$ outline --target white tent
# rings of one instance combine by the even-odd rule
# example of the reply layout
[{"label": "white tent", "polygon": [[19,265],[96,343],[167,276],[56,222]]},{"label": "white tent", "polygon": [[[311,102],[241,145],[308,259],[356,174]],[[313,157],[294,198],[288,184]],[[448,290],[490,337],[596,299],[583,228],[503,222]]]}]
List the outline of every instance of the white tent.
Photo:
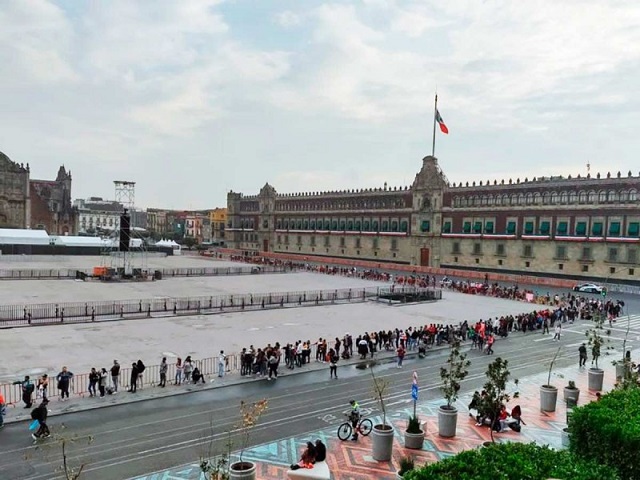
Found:
[{"label": "white tent", "polygon": [[50,245],[50,238],[46,231],[42,230],[18,229],[0,229],[0,244],[27,245]]},{"label": "white tent", "polygon": [[156,242],[155,246],[162,247],[168,247],[173,249],[173,254],[176,255],[180,255],[181,253],[181,246],[173,240],[163,239],[159,240],[161,241]]}]

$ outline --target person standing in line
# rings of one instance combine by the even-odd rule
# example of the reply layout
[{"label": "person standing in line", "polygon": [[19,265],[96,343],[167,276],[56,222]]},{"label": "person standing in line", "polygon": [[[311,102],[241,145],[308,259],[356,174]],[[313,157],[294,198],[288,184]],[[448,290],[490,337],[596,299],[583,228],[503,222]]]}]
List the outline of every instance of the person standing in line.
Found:
[{"label": "person standing in line", "polygon": [[579,348],[579,368],[585,367],[586,366],[587,356],[587,351],[586,344],[584,343],[583,342]]},{"label": "person standing in line", "polygon": [[549,331],[549,321],[548,317],[545,316],[543,319],[543,329],[542,333],[544,336],[545,332],[547,334],[551,333]]},{"label": "person standing in line", "polygon": [[223,350],[221,350],[218,359],[218,377],[222,377],[224,376],[225,368],[225,363],[226,357]]},{"label": "person standing in line", "polygon": [[56,379],[58,384],[57,386],[60,391],[60,401],[65,401],[65,396],[68,401],[69,397],[69,390],[71,382],[73,378],[73,373],[69,371],[67,367],[63,366],[61,372],[57,375]]},{"label": "person standing in line", "polygon": [[277,369],[278,367],[278,360],[274,350],[272,348],[269,353],[268,362],[268,376],[267,380],[269,381],[273,378],[273,379],[277,379],[278,373]]},{"label": "person standing in line", "polygon": [[6,413],[6,401],[1,391],[0,394],[0,429],[4,427],[4,417]]},{"label": "person standing in line", "polygon": [[558,322],[555,327],[555,333],[553,339],[553,341],[560,341],[561,333],[561,324],[562,323]]},{"label": "person standing in line", "polygon": [[161,362],[159,371],[160,375],[160,381],[159,386],[164,388],[165,386],[166,388],[166,377],[168,369],[168,366],[166,357],[163,357]]},{"label": "person standing in line", "polygon": [[89,374],[89,385],[88,390],[90,394],[90,398],[96,396],[96,386],[100,379],[100,375],[99,374],[96,370],[95,368],[91,368],[91,370]]},{"label": "person standing in line", "polygon": [[101,398],[105,396],[105,394],[108,378],[108,373],[106,369],[102,368],[100,372],[100,377],[98,386],[99,388],[100,396]]},{"label": "person standing in line", "polygon": [[493,354],[494,353],[493,348],[492,349],[495,339],[493,335],[494,334],[488,334],[487,341],[487,345],[486,354],[489,355]]},{"label": "person standing in line", "polygon": [[138,371],[138,367],[136,362],[133,362],[130,377],[130,387],[129,392],[132,393],[136,393],[137,389],[138,375],[139,377]]},{"label": "person standing in line", "polygon": [[29,376],[25,376],[23,381],[16,381],[12,383],[15,385],[21,385],[22,395],[22,400],[26,406],[23,408],[29,408],[32,406],[33,402],[32,396],[35,389],[35,387]]},{"label": "person standing in line", "polygon": [[47,374],[43,374],[41,378],[38,381],[38,385],[36,395],[36,397],[41,396],[43,400],[48,398],[48,389],[49,381],[48,376]]},{"label": "person standing in line", "polygon": [[112,380],[113,388],[113,394],[117,393],[118,389],[119,380],[120,372],[120,366],[117,360],[113,360],[113,365],[110,370]]},{"label": "person standing in line", "polygon": [[183,366],[184,382],[186,383],[190,383],[192,370],[193,370],[193,363],[190,355],[185,358]]},{"label": "person standing in line", "polygon": [[144,373],[146,367],[145,366],[143,362],[139,359],[137,362],[136,367],[137,365],[138,382],[140,383],[140,387],[142,390],[143,386],[143,371]]},{"label": "person standing in line", "polygon": [[175,369],[176,370],[175,377],[175,385],[180,385],[182,382],[183,367],[182,362],[182,358],[178,357],[176,362]]}]

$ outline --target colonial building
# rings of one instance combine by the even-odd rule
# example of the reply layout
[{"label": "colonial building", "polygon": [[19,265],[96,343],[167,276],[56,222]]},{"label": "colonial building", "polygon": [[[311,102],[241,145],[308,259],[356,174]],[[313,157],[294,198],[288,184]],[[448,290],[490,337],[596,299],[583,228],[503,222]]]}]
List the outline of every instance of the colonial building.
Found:
[{"label": "colonial building", "polygon": [[115,201],[105,200],[99,197],[91,197],[88,199],[79,199],[74,202],[78,212],[77,216],[78,220],[77,224],[78,232],[92,235],[111,231],[118,230],[120,226],[120,217],[125,209],[121,203]]},{"label": "colonial building", "polygon": [[29,177],[30,172],[29,165],[18,164],[12,161],[4,154],[0,151],[0,228],[30,228],[30,207],[31,209]]},{"label": "colonial building", "polygon": [[209,215],[211,226],[211,240],[213,244],[220,245],[224,245],[225,239],[225,227],[227,219],[227,208],[216,208],[210,211]]},{"label": "colonial building", "polygon": [[71,197],[71,188],[72,180],[71,171],[67,172],[63,165],[59,169],[55,180],[30,180],[30,198],[31,202],[30,215],[30,227],[34,229],[44,229],[51,235],[72,235],[76,233],[76,211],[72,204]]},{"label": "colonial building", "polygon": [[279,194],[267,183],[257,195],[249,196],[232,192],[228,193],[228,213],[226,240],[229,247],[251,252],[270,251],[294,254],[386,261],[416,265],[517,273],[632,280],[638,278],[638,251],[640,247],[640,176],[634,176],[632,172],[590,176],[547,177],[482,182],[453,185],[447,180],[434,157],[427,156],[411,187],[376,188],[330,192]]}]

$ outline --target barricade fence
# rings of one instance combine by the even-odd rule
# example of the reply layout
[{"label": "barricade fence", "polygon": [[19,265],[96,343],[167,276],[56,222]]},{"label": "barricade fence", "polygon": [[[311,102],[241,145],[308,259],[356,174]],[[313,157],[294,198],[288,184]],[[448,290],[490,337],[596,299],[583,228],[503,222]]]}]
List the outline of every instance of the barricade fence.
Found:
[{"label": "barricade fence", "polygon": [[256,310],[297,305],[323,305],[338,302],[364,301],[378,297],[391,289],[395,293],[417,294],[435,290],[408,286],[372,287],[325,290],[241,294],[187,297],[177,298],[173,297],[116,301],[53,303],[22,305],[0,305],[0,326],[41,325],[49,324],[82,323],[94,321],[147,317],[165,315],[213,313],[217,311],[231,312],[235,311]]},{"label": "barricade fence", "polygon": [[[160,272],[162,278],[185,277],[222,276],[236,275],[255,274],[288,273],[296,270],[291,267],[283,265],[261,265],[259,266],[221,267],[211,268],[155,268],[149,267],[145,269],[151,275],[156,272]],[[8,269],[6,270],[0,270],[0,280],[31,280],[44,279],[48,280],[55,279],[74,279],[78,277],[79,272],[84,276],[92,277],[92,269]]]}]

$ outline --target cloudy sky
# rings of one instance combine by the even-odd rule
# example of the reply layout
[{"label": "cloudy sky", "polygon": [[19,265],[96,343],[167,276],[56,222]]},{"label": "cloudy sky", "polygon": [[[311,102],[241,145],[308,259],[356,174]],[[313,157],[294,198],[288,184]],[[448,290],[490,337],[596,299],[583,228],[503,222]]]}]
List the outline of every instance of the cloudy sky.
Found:
[{"label": "cloudy sky", "polygon": [[142,207],[205,208],[225,205],[228,189],[253,194],[268,180],[280,193],[409,184],[431,148],[434,90],[439,93],[439,110],[451,133],[437,136],[436,155],[451,182],[584,173],[589,161],[593,172],[640,170],[640,2],[629,0],[476,0],[357,0],[326,1],[300,0],[193,0],[155,1],[0,0],[0,149],[16,162],[30,163],[33,178],[54,178],[60,163],[73,170],[73,197],[101,196],[113,198],[113,180],[137,181],[136,202]]}]

